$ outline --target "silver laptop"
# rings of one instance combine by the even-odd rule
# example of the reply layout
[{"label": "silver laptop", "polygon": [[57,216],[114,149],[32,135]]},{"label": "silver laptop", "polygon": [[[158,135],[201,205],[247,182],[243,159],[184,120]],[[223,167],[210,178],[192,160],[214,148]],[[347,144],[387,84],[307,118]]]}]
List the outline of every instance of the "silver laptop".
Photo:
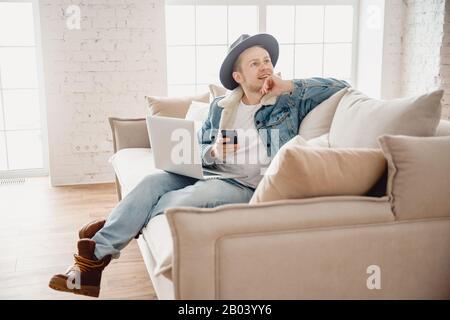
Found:
[{"label": "silver laptop", "polygon": [[149,137],[154,159],[155,167],[166,171],[195,178],[202,180],[215,179],[241,178],[245,176],[228,173],[223,171],[207,169],[202,166],[200,148],[196,132],[196,125],[194,121],[167,117],[153,116],[147,116],[146,120]]}]

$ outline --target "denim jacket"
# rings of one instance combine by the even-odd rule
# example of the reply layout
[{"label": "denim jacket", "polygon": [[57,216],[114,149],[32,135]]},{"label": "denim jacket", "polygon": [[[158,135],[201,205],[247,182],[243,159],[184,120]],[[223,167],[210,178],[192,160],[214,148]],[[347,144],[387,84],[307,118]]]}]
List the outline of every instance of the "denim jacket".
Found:
[{"label": "denim jacket", "polygon": [[[267,94],[261,99],[261,106],[256,112],[254,118],[254,123],[263,142],[267,148],[267,154],[269,158],[273,157],[279,149],[292,138],[298,134],[300,123],[311,110],[338,91],[350,85],[346,81],[329,78],[321,78],[316,77],[305,79],[293,79],[294,88],[292,92],[278,96]],[[202,165],[207,166],[213,166],[214,162],[209,153],[213,143],[222,129],[231,129],[236,113],[237,108],[243,95],[243,89],[239,86],[228,95],[215,98],[211,104],[207,118],[198,132],[198,137],[201,148]]]}]

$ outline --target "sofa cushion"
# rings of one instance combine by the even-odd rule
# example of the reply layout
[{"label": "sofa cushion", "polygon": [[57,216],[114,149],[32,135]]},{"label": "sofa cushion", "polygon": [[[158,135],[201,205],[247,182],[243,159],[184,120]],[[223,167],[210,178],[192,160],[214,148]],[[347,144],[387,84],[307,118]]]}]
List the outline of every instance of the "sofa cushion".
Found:
[{"label": "sofa cushion", "polygon": [[170,229],[165,214],[160,214],[150,220],[146,227],[142,231],[143,237],[148,245],[155,262],[155,267],[152,273],[156,276],[170,269],[172,265],[173,247],[173,241]]},{"label": "sofa cushion", "polygon": [[378,148],[377,138],[381,135],[385,134],[400,135],[423,136],[434,136],[436,132],[436,128],[439,122],[441,113],[441,101],[444,90],[438,90],[415,97],[390,100],[379,100],[370,98],[359,91],[349,87],[347,92],[342,98],[336,110],[331,126],[329,136],[329,140],[331,148],[340,147],[351,147]]},{"label": "sofa cushion", "polygon": [[388,173],[387,192],[390,198],[394,214],[401,220],[450,216],[450,181],[449,177],[450,167],[450,137],[416,137],[384,135],[379,138],[380,145],[388,161]]},{"label": "sofa cushion", "polygon": [[260,202],[272,201],[284,199],[297,199],[322,196],[353,195],[365,195],[382,175],[386,167],[386,162],[381,150],[362,148],[358,149],[344,148],[340,149],[320,148],[308,146],[305,140],[297,136],[284,145],[275,156],[249,203],[253,204]]},{"label": "sofa cushion", "polygon": [[441,119],[438,126],[436,130],[436,136],[450,136],[450,121],[442,119]]},{"label": "sofa cushion", "polygon": [[145,96],[146,100],[147,100],[150,113],[150,115],[157,116],[162,116],[180,118],[185,118],[187,112],[192,101],[200,101],[205,103],[209,102],[209,92],[194,96],[189,96],[177,98],[163,97],[149,96]]},{"label": "sofa cushion", "polygon": [[330,128],[335,112],[340,101],[344,94],[347,92],[347,87],[337,92],[329,98],[325,100],[308,113],[302,121],[300,125],[298,134],[307,140],[317,137],[329,132]]},{"label": "sofa cushion", "polygon": [[162,171],[155,168],[152,151],[150,148],[127,148],[118,151],[117,153],[110,157],[109,161],[113,167],[121,187],[122,198],[124,197],[146,176],[153,173]]},{"label": "sofa cushion", "polygon": [[227,94],[228,92],[229,91],[225,88],[221,86],[213,84],[211,84],[208,86],[210,91],[211,97],[212,100],[220,96],[223,96]]}]

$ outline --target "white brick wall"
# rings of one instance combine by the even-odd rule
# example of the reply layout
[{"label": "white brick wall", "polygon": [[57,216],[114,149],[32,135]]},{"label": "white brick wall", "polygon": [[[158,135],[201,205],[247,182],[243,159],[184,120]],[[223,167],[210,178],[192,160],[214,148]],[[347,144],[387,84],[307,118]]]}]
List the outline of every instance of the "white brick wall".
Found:
[{"label": "white brick wall", "polygon": [[440,84],[439,78],[440,58],[440,51],[442,42],[445,0],[409,0],[405,2],[405,10],[403,24],[403,55],[401,88],[402,94],[406,96],[424,92],[439,88]]},{"label": "white brick wall", "polygon": [[386,2],[385,15],[385,34],[383,56],[383,63],[382,98],[390,98],[416,95],[442,87],[444,91],[442,118],[449,119],[450,95],[450,2],[443,0],[390,0]]},{"label": "white brick wall", "polygon": [[390,0],[385,1],[384,20],[383,45],[382,79],[381,82],[381,97],[385,99],[390,99],[402,97],[401,86],[402,49],[403,24],[405,3],[401,0]]},{"label": "white brick wall", "polygon": [[[107,118],[111,116],[120,117],[144,117],[146,113],[144,95],[163,95],[167,94],[164,28],[164,0],[42,0],[39,4],[43,51],[49,139],[50,171],[52,185],[107,182],[113,181],[113,172],[107,160],[112,154],[112,139]],[[68,29],[66,24],[67,17],[64,10],[71,5],[78,5],[81,11],[81,29]]]},{"label": "white brick wall", "polygon": [[441,50],[440,73],[440,80],[441,86],[444,90],[443,107],[443,112],[442,117],[450,120],[450,2],[446,0],[445,7],[445,14],[443,30],[443,37]]}]

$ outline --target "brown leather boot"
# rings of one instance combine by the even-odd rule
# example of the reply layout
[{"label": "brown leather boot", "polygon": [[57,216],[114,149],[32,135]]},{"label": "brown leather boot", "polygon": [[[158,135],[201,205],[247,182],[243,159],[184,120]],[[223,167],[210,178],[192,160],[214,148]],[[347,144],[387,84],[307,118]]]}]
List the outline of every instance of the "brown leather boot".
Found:
[{"label": "brown leather boot", "polygon": [[[96,233],[101,229],[102,229],[106,221],[103,217],[98,219],[90,222],[84,225],[79,231],[79,239],[87,238],[92,239]],[[141,233],[140,232],[133,238],[138,239]]]},{"label": "brown leather boot", "polygon": [[102,229],[106,221],[105,219],[101,218],[96,220],[95,220],[88,223],[82,227],[79,231],[79,239],[83,239],[86,238],[90,239],[101,229]]},{"label": "brown leather boot", "polygon": [[88,239],[82,239],[78,241],[78,255],[74,254],[75,261],[74,265],[69,268],[66,272],[67,273],[54,275],[49,282],[49,287],[56,290],[94,297],[99,297],[102,272],[109,263],[112,257],[109,255],[100,260],[95,260],[94,255],[95,245],[95,241]]}]

